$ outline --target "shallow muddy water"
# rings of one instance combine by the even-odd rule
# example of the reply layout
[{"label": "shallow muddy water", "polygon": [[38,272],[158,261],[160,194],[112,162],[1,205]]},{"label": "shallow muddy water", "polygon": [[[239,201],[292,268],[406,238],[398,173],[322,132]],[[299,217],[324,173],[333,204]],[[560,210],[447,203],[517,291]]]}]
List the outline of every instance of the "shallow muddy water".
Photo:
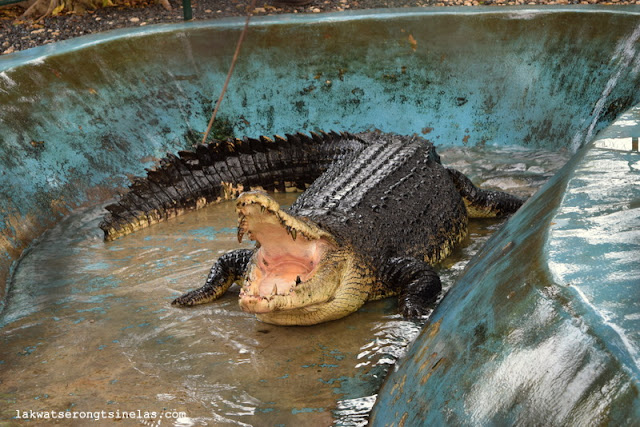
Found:
[{"label": "shallow muddy water", "polygon": [[[41,237],[15,268],[4,311],[0,315],[0,422],[19,423],[21,417],[51,416],[70,413],[74,416],[94,417],[121,419],[125,425],[225,425],[288,426],[363,425],[385,374],[419,332],[422,322],[404,321],[396,312],[395,298],[366,304],[360,311],[343,319],[310,327],[281,327],[264,324],[238,309],[236,285],[217,302],[181,310],[168,305],[172,299],[189,289],[201,286],[214,260],[225,251],[242,246],[236,241],[234,202],[225,202],[105,244],[97,225],[103,212],[100,207],[77,211]],[[482,149],[439,149],[443,162],[464,172],[481,186],[529,196],[569,159],[567,153],[488,148]],[[445,288],[450,288],[466,264],[502,222],[492,220],[472,221],[468,240],[439,267]],[[276,195],[282,205],[291,204],[297,195]],[[87,419],[57,421],[66,425],[86,425]]]}]

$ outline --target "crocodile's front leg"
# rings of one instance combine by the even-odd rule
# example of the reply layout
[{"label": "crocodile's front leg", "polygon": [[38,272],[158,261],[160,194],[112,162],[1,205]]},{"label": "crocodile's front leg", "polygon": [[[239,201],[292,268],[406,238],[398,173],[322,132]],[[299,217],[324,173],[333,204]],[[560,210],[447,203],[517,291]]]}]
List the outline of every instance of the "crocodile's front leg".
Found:
[{"label": "crocodile's front leg", "polygon": [[201,288],[191,291],[175,299],[171,304],[175,306],[191,306],[210,302],[221,297],[234,282],[242,278],[253,253],[252,249],[237,249],[229,252],[223,255],[216,261],[212,267],[205,283]]},{"label": "crocodile's front leg", "polygon": [[399,310],[402,315],[407,318],[415,318],[428,314],[430,303],[434,302],[442,288],[440,278],[433,268],[424,261],[409,257],[398,257],[396,258],[391,258],[383,268],[383,280],[398,290],[399,306]]},{"label": "crocodile's front leg", "polygon": [[520,198],[504,192],[478,189],[463,173],[451,168],[447,168],[447,170],[464,201],[470,218],[479,218],[502,217],[513,213],[518,210],[524,201]]}]

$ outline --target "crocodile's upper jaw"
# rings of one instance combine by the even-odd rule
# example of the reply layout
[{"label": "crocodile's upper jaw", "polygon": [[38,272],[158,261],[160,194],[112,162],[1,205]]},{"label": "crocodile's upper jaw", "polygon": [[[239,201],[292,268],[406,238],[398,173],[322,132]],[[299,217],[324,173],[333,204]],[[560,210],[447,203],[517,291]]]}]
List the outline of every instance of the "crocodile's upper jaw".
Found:
[{"label": "crocodile's upper jaw", "polygon": [[287,324],[301,324],[301,318],[309,317],[309,323],[318,323],[317,317],[331,317],[332,313],[323,314],[323,305],[332,300],[341,283],[345,264],[349,257],[348,253],[338,245],[334,237],[311,222],[288,214],[281,209],[277,202],[263,192],[245,192],[238,198],[236,208],[238,215],[238,238],[240,242],[245,234],[257,242],[257,249],[248,267],[239,297],[242,310],[255,313],[263,320],[270,323]]}]

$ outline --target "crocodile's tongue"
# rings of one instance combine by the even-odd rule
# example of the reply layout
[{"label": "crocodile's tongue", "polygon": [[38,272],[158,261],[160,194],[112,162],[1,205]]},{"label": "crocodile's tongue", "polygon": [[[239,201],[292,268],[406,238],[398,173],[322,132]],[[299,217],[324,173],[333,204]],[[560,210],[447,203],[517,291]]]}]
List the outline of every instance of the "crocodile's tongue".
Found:
[{"label": "crocodile's tongue", "polygon": [[302,277],[306,277],[307,275],[302,276],[295,271],[296,266],[299,270],[302,265],[299,264],[294,266],[294,269],[284,268],[281,266],[274,270],[263,271],[264,275],[260,281],[258,291],[260,296],[268,296],[276,294],[285,295],[290,292],[292,288],[303,281]]},{"label": "crocodile's tongue", "polygon": [[310,241],[300,236],[294,241],[289,233],[277,226],[258,225],[249,232],[260,245],[257,255],[257,262],[261,276],[259,282],[259,295],[266,296],[277,294],[286,294],[294,287],[300,283],[306,281],[311,275],[319,259],[318,246],[315,241]]}]

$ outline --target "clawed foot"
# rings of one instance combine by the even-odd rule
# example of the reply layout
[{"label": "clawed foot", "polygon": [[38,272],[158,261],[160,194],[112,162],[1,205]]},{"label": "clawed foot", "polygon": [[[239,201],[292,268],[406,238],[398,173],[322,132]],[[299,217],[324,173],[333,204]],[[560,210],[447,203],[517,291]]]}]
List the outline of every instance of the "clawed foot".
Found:
[{"label": "clawed foot", "polygon": [[430,305],[424,304],[416,304],[410,301],[405,300],[401,300],[399,309],[400,313],[406,319],[420,319],[425,317],[429,315],[432,310]]},{"label": "clawed foot", "polygon": [[401,307],[400,312],[405,319],[420,319],[429,315],[430,310],[425,308],[419,307]]}]

